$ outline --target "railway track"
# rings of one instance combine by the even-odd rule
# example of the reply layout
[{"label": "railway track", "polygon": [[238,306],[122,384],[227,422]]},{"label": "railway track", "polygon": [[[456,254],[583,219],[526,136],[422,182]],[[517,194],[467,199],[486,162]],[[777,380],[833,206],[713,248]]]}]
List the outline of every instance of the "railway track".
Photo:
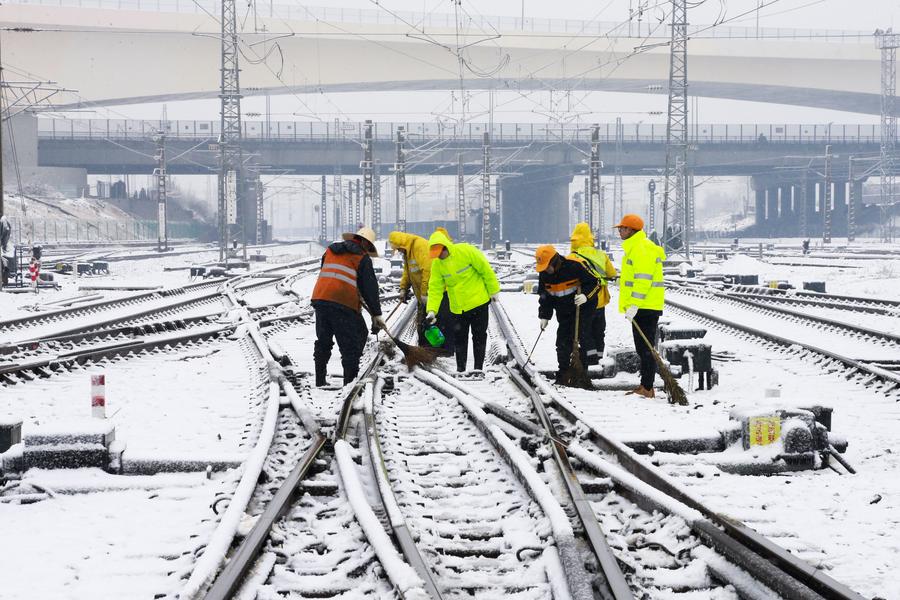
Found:
[{"label": "railway track", "polygon": [[276,477],[266,479],[267,489],[255,506],[262,514],[217,577],[193,575],[181,597],[225,598],[246,592],[249,597],[337,597],[356,587],[364,598],[460,598],[464,597],[569,598],[668,598],[684,594],[721,598],[858,599],[862,598],[743,525],[716,514],[621,445],[579,421],[578,412],[524,362],[522,348],[501,308],[493,307],[492,358],[501,363],[507,352],[517,361],[459,381],[434,368],[405,373],[376,353],[355,385],[343,396],[337,421],[324,420],[332,443],[312,416],[316,411],[306,375],[285,389],[295,409],[292,460],[280,461],[283,483],[275,490]]},{"label": "railway track", "polygon": [[708,304],[698,303],[695,296],[670,293],[666,299],[668,313],[687,317],[702,324],[735,334],[740,338],[764,342],[777,351],[794,357],[812,360],[819,368],[831,371],[837,369],[844,371],[847,378],[866,386],[873,386],[878,393],[896,395],[899,401],[900,375],[896,370],[900,364],[897,358],[900,350],[894,341],[885,341],[884,335],[874,337],[856,332],[844,324],[840,326],[820,323],[818,319],[805,319],[792,313],[791,318],[803,327],[786,328],[784,319],[777,318],[759,322],[759,313],[736,310],[740,303],[729,299],[712,301],[718,306],[728,307],[728,317],[722,315]]}]

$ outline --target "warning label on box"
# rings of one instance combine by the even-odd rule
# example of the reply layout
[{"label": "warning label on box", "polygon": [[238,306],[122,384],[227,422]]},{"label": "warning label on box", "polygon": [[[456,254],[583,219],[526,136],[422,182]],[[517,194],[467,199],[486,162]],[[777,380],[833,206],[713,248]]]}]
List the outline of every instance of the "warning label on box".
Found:
[{"label": "warning label on box", "polygon": [[763,417],[752,417],[749,421],[749,437],[751,446],[757,445],[761,446],[771,444],[780,438],[780,418],[776,416],[765,416]]}]

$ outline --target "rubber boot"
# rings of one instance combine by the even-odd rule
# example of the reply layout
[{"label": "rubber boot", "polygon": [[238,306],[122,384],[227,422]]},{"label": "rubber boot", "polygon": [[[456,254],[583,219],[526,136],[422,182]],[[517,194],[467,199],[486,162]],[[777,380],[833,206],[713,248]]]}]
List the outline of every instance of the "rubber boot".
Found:
[{"label": "rubber boot", "polygon": [[323,387],[327,385],[327,364],[321,364],[315,363],[315,387]]},{"label": "rubber boot", "polygon": [[343,385],[345,386],[354,381],[358,375],[358,371],[353,372],[345,372],[343,378]]}]

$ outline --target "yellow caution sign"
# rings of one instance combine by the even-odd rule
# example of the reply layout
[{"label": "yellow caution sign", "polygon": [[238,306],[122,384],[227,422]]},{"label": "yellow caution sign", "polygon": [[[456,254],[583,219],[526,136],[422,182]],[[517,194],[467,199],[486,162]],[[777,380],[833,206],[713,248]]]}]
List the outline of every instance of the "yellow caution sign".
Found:
[{"label": "yellow caution sign", "polygon": [[749,437],[751,446],[757,445],[762,446],[771,444],[780,438],[780,418],[776,416],[764,416],[762,417],[751,417],[749,421]]}]

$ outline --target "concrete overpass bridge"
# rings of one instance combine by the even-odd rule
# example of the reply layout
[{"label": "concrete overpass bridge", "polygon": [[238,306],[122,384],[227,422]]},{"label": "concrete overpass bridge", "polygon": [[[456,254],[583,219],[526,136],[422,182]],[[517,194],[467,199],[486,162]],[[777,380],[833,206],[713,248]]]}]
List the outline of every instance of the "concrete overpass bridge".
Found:
[{"label": "concrete overpass bridge", "polygon": [[[821,231],[824,181],[820,182],[825,146],[830,144],[834,156],[834,236],[845,232],[849,186],[848,157],[876,156],[881,146],[879,125],[717,124],[694,126],[691,162],[695,175],[753,176],[756,193],[758,231],[799,235],[799,212],[805,208],[809,234]],[[591,126],[503,123],[489,129],[496,172],[518,175],[501,178],[505,224],[512,240],[536,239],[550,231],[562,238],[568,225],[569,184],[585,173]],[[39,166],[81,168],[92,174],[150,174],[155,167],[156,131],[166,131],[167,156],[180,156],[168,163],[169,174],[211,174],[217,172],[218,121],[149,121],[36,119]],[[267,172],[306,175],[360,175],[364,123],[266,122],[245,121],[243,151]],[[455,175],[460,158],[468,174],[480,173],[483,135],[489,126],[475,122],[461,126],[407,122],[373,124],[374,154],[387,175],[395,160],[396,131],[400,125],[407,131],[410,174]],[[665,126],[648,124],[624,125],[622,153],[615,155],[615,124],[600,124],[601,158],[605,161],[604,176],[611,175],[617,160],[627,176],[655,176],[665,161]],[[854,184],[861,190],[860,169]]]},{"label": "concrete overpass bridge", "polygon": [[[3,61],[19,71],[79,91],[68,107],[217,97],[219,85],[219,46],[216,2],[207,0],[14,0],[0,5],[0,26],[13,29],[4,32]],[[461,69],[455,51],[456,27],[450,16],[397,15],[377,10],[333,13],[308,7],[269,4],[269,11],[248,16],[241,40],[243,53],[241,83],[246,93],[263,94],[388,90],[458,89]],[[796,105],[880,114],[880,56],[871,36],[855,32],[763,30],[758,38],[746,29],[693,26],[690,44],[690,89],[691,95]],[[463,23],[461,42],[469,45],[464,56],[475,70],[492,73],[488,78],[464,72],[466,89],[561,90],[567,89],[666,93],[668,74],[667,26],[646,23],[614,24],[587,22],[480,18]]]}]

